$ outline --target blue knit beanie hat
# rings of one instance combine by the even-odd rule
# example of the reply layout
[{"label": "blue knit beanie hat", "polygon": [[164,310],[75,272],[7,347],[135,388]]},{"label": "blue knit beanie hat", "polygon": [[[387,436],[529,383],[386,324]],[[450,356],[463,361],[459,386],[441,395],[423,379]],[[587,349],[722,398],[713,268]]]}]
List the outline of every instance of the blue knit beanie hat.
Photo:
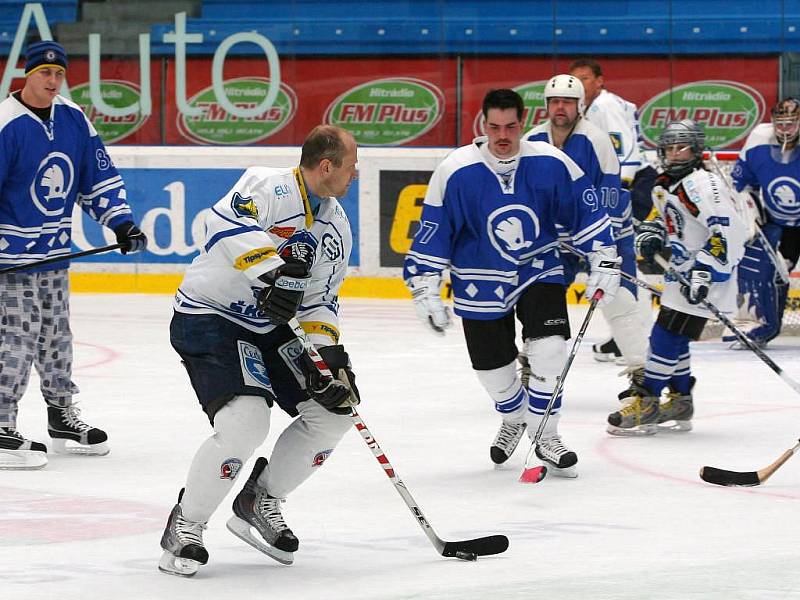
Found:
[{"label": "blue knit beanie hat", "polygon": [[39,41],[29,45],[26,52],[26,57],[25,72],[26,76],[40,69],[48,67],[59,67],[65,70],[68,64],[66,52],[62,46],[56,42],[52,41]]}]

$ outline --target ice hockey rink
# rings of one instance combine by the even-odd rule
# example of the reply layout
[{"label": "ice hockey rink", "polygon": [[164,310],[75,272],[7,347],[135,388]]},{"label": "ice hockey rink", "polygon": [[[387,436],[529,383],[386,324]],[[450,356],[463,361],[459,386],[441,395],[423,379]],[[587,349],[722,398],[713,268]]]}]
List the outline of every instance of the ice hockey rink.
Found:
[{"label": "ice hockey rink", "polygon": [[[697,474],[702,465],[749,471],[767,466],[800,437],[800,397],[752,353],[729,351],[719,341],[693,344],[696,413],[693,432],[632,439],[613,438],[605,433],[605,416],[619,406],[615,395],[625,386],[618,367],[594,362],[589,347],[605,335],[604,321],[597,313],[567,379],[561,431],[565,442],[578,453],[580,477],[571,481],[550,476],[535,486],[517,483],[528,446],[526,439],[504,469],[494,470],[487,452],[500,422],[470,368],[459,324],[443,339],[425,332],[408,301],[342,299],[343,342],[351,354],[363,401],[361,414],[441,539],[456,540],[500,533],[511,539],[506,553],[469,562],[439,557],[355,429],[349,433],[323,468],[284,503],[284,517],[301,541],[293,566],[283,566],[260,554],[225,530],[233,492],[210,522],[205,538],[211,561],[191,580],[162,574],[157,569],[160,535],[196,448],[211,431],[168,340],[171,297],[148,295],[74,295],[72,303],[76,358],[74,375],[85,420],[107,430],[112,451],[107,457],[51,456],[44,471],[0,472],[0,553],[2,598],[43,599],[405,599],[746,599],[799,598],[800,456],[791,460],[763,485],[755,488],[724,488],[702,483]],[[19,429],[33,439],[47,441],[44,406],[35,374],[20,407]],[[800,338],[786,338],[769,349],[770,356],[794,378],[800,380]],[[266,455],[289,417],[274,410],[272,431],[263,451]],[[572,307],[573,332],[577,330],[586,308]],[[242,470],[248,475],[254,458]]]}]

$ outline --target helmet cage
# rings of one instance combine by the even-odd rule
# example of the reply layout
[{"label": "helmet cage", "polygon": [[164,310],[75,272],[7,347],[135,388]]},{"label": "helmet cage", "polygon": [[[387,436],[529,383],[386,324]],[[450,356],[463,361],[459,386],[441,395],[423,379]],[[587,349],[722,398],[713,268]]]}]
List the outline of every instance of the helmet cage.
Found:
[{"label": "helmet cage", "polygon": [[[681,175],[693,170],[702,163],[705,146],[705,133],[693,120],[685,119],[681,121],[669,122],[659,137],[658,142],[657,154],[661,165],[665,172],[672,175]],[[684,160],[668,159],[667,154],[667,149],[673,146],[678,146],[691,149],[691,155]]]},{"label": "helmet cage", "polygon": [[795,142],[800,136],[800,102],[793,98],[787,98],[777,103],[773,108],[771,112],[771,119],[775,135],[778,141],[783,144]]}]

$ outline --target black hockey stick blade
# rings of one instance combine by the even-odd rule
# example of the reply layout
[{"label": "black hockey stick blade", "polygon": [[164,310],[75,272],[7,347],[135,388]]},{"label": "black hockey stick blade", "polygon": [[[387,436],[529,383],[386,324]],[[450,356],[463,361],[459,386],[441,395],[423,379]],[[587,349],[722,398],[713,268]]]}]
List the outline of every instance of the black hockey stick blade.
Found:
[{"label": "black hockey stick blade", "polygon": [[449,557],[455,557],[467,560],[476,560],[469,555],[480,556],[484,556],[498,554],[505,552],[509,545],[509,541],[507,537],[503,535],[493,535],[485,537],[469,540],[450,542],[446,542],[442,551],[442,556]]},{"label": "black hockey stick blade", "polygon": [[757,472],[738,472],[726,470],[708,466],[703,466],[700,471],[700,476],[702,480],[712,484],[724,486],[745,486],[750,487],[760,485],[761,482]]}]

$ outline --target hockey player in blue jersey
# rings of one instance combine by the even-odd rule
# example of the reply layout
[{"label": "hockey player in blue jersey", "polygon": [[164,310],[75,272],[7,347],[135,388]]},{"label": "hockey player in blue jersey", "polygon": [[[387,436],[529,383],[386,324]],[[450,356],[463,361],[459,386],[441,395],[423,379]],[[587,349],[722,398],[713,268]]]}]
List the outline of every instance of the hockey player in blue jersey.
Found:
[{"label": "hockey player in blue jersey", "polygon": [[763,123],[755,127],[748,137],[732,172],[732,178],[737,191],[751,192],[763,216],[762,231],[774,251],[769,253],[758,236],[748,245],[739,270],[739,291],[747,303],[748,312],[753,313],[762,323],[746,334],[756,343],[763,346],[779,334],[788,292],[788,283],[779,280],[776,260],[785,260],[788,272],[793,269],[800,255],[800,152],[797,147],[800,136],[800,102],[792,97],[778,102],[771,111],[771,123]]},{"label": "hockey player in blue jersey", "polygon": [[[457,313],[461,318],[472,366],[503,420],[489,453],[498,465],[509,459],[526,429],[531,437],[537,429],[566,358],[566,341],[570,336],[564,285],[564,273],[558,239],[558,225],[571,235],[575,245],[589,256],[592,271],[587,285],[588,296],[598,289],[604,290],[603,304],[612,301],[619,284],[619,262],[613,240],[611,223],[591,182],[575,163],[561,151],[546,143],[521,141],[523,106],[522,98],[511,89],[491,90],[482,101],[487,136],[452,152],[434,171],[426,194],[419,228],[404,264],[404,279],[411,290],[418,315],[435,331],[441,333],[451,324],[440,295],[442,272],[449,268]],[[558,475],[576,476],[577,455],[562,442],[557,427],[561,402],[559,397],[536,450],[537,456],[548,463]],[[518,378],[515,318],[521,321],[525,352],[532,371],[527,388]]]},{"label": "hockey player in blue jersey", "polygon": [[[597,191],[602,205],[607,211],[612,223],[617,253],[623,260],[621,269],[631,275],[636,276],[636,258],[633,245],[633,230],[631,222],[630,195],[621,189],[620,165],[609,136],[584,118],[584,88],[579,79],[563,73],[549,80],[543,91],[549,120],[524,135],[526,140],[547,142],[564,151],[587,175]],[[637,304],[637,287],[625,279],[612,301],[604,305],[602,309],[627,367],[625,371],[632,380],[641,381],[648,344],[647,333],[651,324],[643,319]],[[565,252],[564,259],[565,267],[576,264],[575,257]],[[575,273],[565,272],[566,285],[571,284]]]},{"label": "hockey player in blue jersey", "polygon": [[[75,202],[100,224],[114,230],[124,254],[144,250],[148,240],[134,224],[123,182],[94,128],[77,105],[59,95],[68,61],[63,48],[52,40],[32,43],[26,51],[25,85],[0,104],[0,269],[71,254],[71,221]],[[69,324],[68,261],[0,275],[0,303],[5,312],[0,330],[0,468],[40,468],[46,464],[46,445],[25,438],[16,428],[18,402],[26,390],[32,364],[41,377],[41,390],[47,405],[49,434],[53,450],[89,454],[108,454],[107,433],[82,421],[71,397],[79,390],[71,380],[72,340]]]},{"label": "hockey player in blue jersey", "polygon": [[[657,178],[653,199],[660,216],[655,220],[642,222],[636,238],[637,251],[649,262],[668,244],[671,251],[670,266],[684,275],[690,285],[685,287],[671,273],[666,273],[660,311],[651,332],[643,382],[639,385],[634,383],[627,403],[622,409],[609,415],[607,430],[612,436],[652,435],[662,428],[690,431],[693,412],[693,390],[695,382],[690,366],[690,341],[697,340],[710,314],[701,303],[705,298],[726,314],[734,310],[736,298],[735,270],[744,252],[746,226],[738,215],[726,186],[716,175],[705,170],[702,159],[705,143],[705,134],[692,120],[669,122],[659,137],[658,152],[664,172]],[[660,403],[661,393],[667,387],[667,402]]]}]

